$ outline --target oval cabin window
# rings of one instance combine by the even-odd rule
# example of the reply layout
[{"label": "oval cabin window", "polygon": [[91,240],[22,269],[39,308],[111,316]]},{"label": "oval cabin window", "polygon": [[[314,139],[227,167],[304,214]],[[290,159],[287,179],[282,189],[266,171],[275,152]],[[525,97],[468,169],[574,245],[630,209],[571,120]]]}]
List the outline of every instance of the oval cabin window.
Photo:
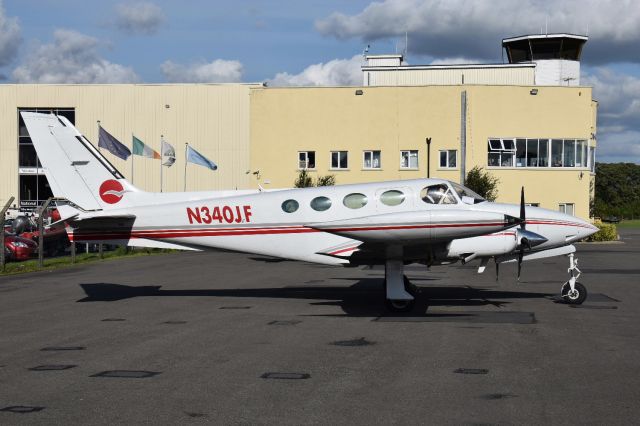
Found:
[{"label": "oval cabin window", "polygon": [[282,204],[282,210],[287,213],[292,213],[298,210],[299,206],[299,204],[296,200],[290,199],[285,201]]},{"label": "oval cabin window", "polygon": [[324,211],[328,210],[331,206],[331,201],[329,198],[322,196],[313,199],[310,204],[311,208],[317,211]]},{"label": "oval cabin window", "polygon": [[384,204],[388,206],[395,206],[399,205],[403,202],[405,198],[405,194],[403,192],[396,190],[390,190],[381,194],[380,201]]},{"label": "oval cabin window", "polygon": [[358,209],[363,207],[367,204],[368,200],[365,194],[358,193],[353,193],[344,197],[343,204],[347,207],[351,209]]}]

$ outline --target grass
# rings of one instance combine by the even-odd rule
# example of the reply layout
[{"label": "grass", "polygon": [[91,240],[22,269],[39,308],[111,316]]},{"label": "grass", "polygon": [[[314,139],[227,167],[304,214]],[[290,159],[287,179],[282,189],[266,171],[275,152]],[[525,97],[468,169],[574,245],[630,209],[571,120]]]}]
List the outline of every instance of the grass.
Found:
[{"label": "grass", "polygon": [[640,219],[636,219],[634,220],[624,220],[618,223],[617,226],[619,228],[640,228]]},{"label": "grass", "polygon": [[38,268],[38,258],[20,262],[10,262],[5,265],[5,272],[0,272],[0,276],[40,271],[48,271],[72,267],[98,261],[106,261],[126,257],[135,257],[153,255],[171,252],[174,250],[154,249],[130,249],[127,251],[124,247],[120,247],[115,250],[103,252],[103,259],[100,259],[99,253],[77,253],[75,263],[71,263],[71,256],[64,256],[44,259],[43,268]]}]

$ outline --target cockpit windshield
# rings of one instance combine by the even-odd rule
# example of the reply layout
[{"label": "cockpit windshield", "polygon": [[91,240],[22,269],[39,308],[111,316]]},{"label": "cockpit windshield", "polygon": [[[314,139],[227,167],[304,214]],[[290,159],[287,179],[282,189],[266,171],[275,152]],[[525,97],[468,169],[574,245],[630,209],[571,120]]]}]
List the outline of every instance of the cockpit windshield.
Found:
[{"label": "cockpit windshield", "polygon": [[[486,201],[484,198],[470,189],[459,184],[453,182],[449,182],[456,192],[461,200],[465,203],[466,200],[473,201],[468,204],[475,204],[480,203]],[[467,196],[469,198],[463,198]]]},{"label": "cockpit windshield", "polygon": [[457,201],[451,189],[448,185],[443,183],[441,184],[436,184],[430,185],[422,189],[421,194],[421,198],[425,203],[430,204],[456,204]]}]

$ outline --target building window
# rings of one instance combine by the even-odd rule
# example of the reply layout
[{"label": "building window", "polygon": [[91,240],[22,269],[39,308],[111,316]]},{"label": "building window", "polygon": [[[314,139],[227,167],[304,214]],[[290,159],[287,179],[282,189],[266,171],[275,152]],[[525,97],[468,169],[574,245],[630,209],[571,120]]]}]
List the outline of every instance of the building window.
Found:
[{"label": "building window", "polygon": [[19,192],[19,203],[20,209],[27,211],[34,210],[44,203],[48,198],[53,196],[51,189],[38,158],[31,139],[25,124],[20,114],[22,112],[31,112],[52,113],[57,115],[66,117],[72,124],[75,124],[75,110],[72,108],[57,108],[18,108],[17,112],[18,128],[18,170]]},{"label": "building window", "polygon": [[298,169],[316,169],[315,160],[315,151],[299,151],[298,154]]},{"label": "building window", "polygon": [[560,203],[559,206],[559,211],[566,214],[571,215],[575,215],[574,210],[574,203]]},{"label": "building window", "polygon": [[488,165],[492,167],[513,167],[515,155],[515,139],[490,139],[488,145],[489,149],[488,158]]},{"label": "building window", "polygon": [[331,169],[348,169],[348,151],[331,151]]},{"label": "building window", "polygon": [[377,150],[378,151],[363,151],[363,169],[381,169],[381,151]]},{"label": "building window", "polygon": [[595,160],[596,148],[594,147],[590,147],[588,148],[589,156],[589,160],[588,158],[589,164],[590,172],[595,174],[596,169],[595,168]]},{"label": "building window", "polygon": [[440,163],[440,168],[456,168],[457,166],[456,159],[457,161],[457,150],[440,150],[439,153]]},{"label": "building window", "polygon": [[418,169],[418,150],[401,150],[400,167],[402,169]]},{"label": "building window", "polygon": [[499,139],[489,139],[488,146],[488,167],[506,167],[529,168],[543,167],[574,168],[587,167],[587,149],[586,140],[566,139],[533,139],[517,138]]}]

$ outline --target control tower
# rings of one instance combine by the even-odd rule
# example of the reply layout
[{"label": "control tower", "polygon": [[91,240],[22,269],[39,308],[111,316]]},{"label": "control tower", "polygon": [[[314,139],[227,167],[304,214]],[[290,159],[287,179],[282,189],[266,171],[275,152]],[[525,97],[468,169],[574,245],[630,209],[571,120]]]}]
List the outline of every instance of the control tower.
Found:
[{"label": "control tower", "polygon": [[535,85],[566,86],[580,86],[580,58],[582,49],[589,37],[560,33],[558,34],[550,34],[528,35],[502,39],[502,45],[506,52],[510,64],[529,63],[536,63]]}]

